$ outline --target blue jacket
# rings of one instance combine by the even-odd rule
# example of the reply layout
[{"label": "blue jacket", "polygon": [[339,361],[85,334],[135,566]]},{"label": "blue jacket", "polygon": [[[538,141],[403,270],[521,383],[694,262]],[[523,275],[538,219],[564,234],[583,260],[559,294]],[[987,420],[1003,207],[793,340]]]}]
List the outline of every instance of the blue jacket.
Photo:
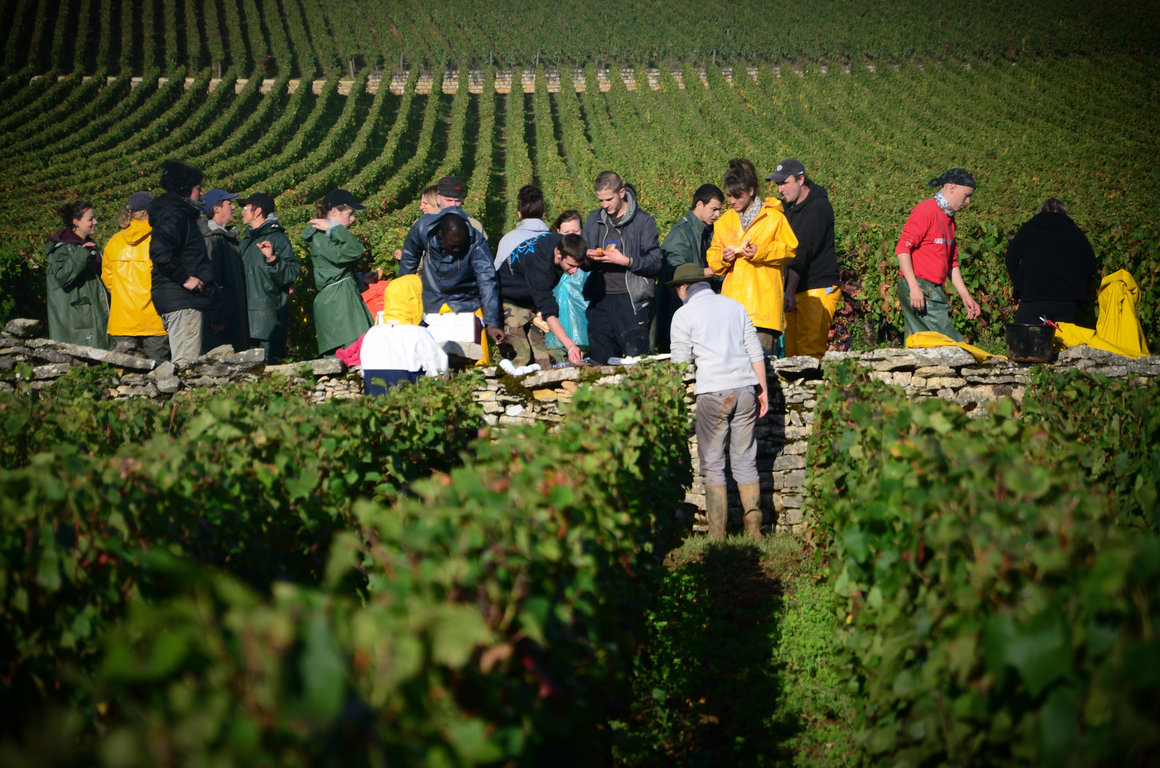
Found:
[{"label": "blue jacket", "polygon": [[[400,276],[417,273],[420,258],[425,250],[422,273],[424,312],[437,313],[445,302],[455,312],[471,312],[482,308],[484,325],[502,328],[498,284],[491,251],[485,236],[471,226],[469,217],[458,207],[450,207],[433,214],[424,214],[410,230],[405,241],[400,266]],[[464,256],[458,257],[446,251],[438,231],[439,225],[446,216],[460,216],[468,225],[469,242]]]}]

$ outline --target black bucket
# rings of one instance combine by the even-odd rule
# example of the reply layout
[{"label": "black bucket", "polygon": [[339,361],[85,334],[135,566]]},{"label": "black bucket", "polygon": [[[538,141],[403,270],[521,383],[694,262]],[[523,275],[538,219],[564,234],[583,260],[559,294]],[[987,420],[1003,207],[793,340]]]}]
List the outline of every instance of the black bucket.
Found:
[{"label": "black bucket", "polygon": [[1056,356],[1054,345],[1054,328],[1044,324],[1027,324],[1007,323],[1006,328],[1006,339],[1009,357],[1013,360],[1023,362],[1045,363],[1054,360]]}]

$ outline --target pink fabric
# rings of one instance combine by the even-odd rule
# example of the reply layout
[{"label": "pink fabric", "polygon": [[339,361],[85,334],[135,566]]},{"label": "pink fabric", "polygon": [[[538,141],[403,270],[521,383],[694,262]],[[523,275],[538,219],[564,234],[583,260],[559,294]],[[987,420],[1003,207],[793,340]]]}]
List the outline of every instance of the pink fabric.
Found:
[{"label": "pink fabric", "polygon": [[336,349],[335,356],[348,367],[356,366],[361,364],[361,349],[365,334],[345,348]]}]

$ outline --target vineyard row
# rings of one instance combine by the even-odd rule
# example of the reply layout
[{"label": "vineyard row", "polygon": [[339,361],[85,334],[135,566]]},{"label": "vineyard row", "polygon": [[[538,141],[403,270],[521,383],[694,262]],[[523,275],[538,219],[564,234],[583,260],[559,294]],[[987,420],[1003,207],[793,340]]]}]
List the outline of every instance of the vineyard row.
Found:
[{"label": "vineyard row", "polygon": [[[504,94],[515,92],[534,93],[537,87],[537,70],[510,70],[500,69],[495,72],[493,88],[496,92]],[[640,68],[620,67],[615,70],[627,90],[635,91],[639,82],[653,90],[662,90],[662,70],[655,67]],[[441,87],[443,93],[456,93],[464,80],[468,91],[476,95],[483,92],[489,74],[483,70],[468,70],[464,79],[454,70],[444,74]],[[807,67],[800,65],[785,67],[774,65],[767,67],[776,79],[782,77],[784,71],[805,78],[809,74],[828,74],[832,69],[823,63]],[[743,77],[741,70],[756,84],[760,81],[761,66],[734,67],[722,66],[719,72],[729,85],[739,85],[734,77]],[[401,96],[411,78],[411,70],[398,70],[385,77],[390,93]],[[433,71],[421,71],[413,86],[416,94],[427,95],[431,93],[435,77]],[[545,69],[544,78],[547,93],[558,93],[561,87],[561,69]],[[597,88],[603,93],[611,90],[614,69],[596,68]],[[588,87],[585,69],[572,69],[568,73],[575,91],[582,92]],[[366,78],[365,92],[374,94],[381,88],[384,78],[382,72],[372,72]],[[680,90],[686,88],[684,70],[675,68],[667,70],[667,74]],[[345,95],[355,86],[356,78],[338,78],[339,93]],[[693,73],[705,88],[710,86],[706,67],[691,67]],[[269,93],[280,81],[275,78],[261,78],[259,93]],[[290,94],[301,85],[301,78],[290,78],[285,81]],[[249,82],[249,78],[234,78],[235,92],[240,93]],[[327,80],[315,79],[310,82],[314,93],[320,93]],[[225,80],[221,77],[213,77],[208,82],[208,90],[213,91]],[[874,62],[856,65],[874,74],[879,67]],[[144,76],[130,76],[130,86],[134,88],[142,83]],[[184,77],[185,89],[191,88],[199,79],[195,77]],[[833,70],[850,75],[852,67],[847,63]],[[81,83],[99,80],[96,75],[80,76]],[[106,75],[103,81],[109,86],[118,80],[116,76]],[[171,78],[163,75],[157,78],[160,86],[167,83]],[[72,80],[75,76],[56,75],[58,81]],[[32,75],[30,84],[50,76]],[[920,71],[926,67],[922,62],[914,62],[912,66]],[[896,63],[887,66],[897,72],[902,66]],[[972,67],[968,60],[960,63],[965,70]]]}]

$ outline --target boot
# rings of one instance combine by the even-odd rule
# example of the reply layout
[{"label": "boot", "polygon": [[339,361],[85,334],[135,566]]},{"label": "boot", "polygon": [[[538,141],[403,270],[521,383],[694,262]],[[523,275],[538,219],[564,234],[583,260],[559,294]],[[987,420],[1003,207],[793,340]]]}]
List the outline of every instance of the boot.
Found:
[{"label": "boot", "polygon": [[762,515],[760,504],[760,482],[738,484],[739,491],[744,512],[744,525],[745,535],[751,538],[759,540],[763,538],[761,531]]},{"label": "boot", "polygon": [[726,530],[727,510],[727,501],[726,486],[705,486],[706,513],[708,525],[708,537],[715,539],[724,539]]}]

